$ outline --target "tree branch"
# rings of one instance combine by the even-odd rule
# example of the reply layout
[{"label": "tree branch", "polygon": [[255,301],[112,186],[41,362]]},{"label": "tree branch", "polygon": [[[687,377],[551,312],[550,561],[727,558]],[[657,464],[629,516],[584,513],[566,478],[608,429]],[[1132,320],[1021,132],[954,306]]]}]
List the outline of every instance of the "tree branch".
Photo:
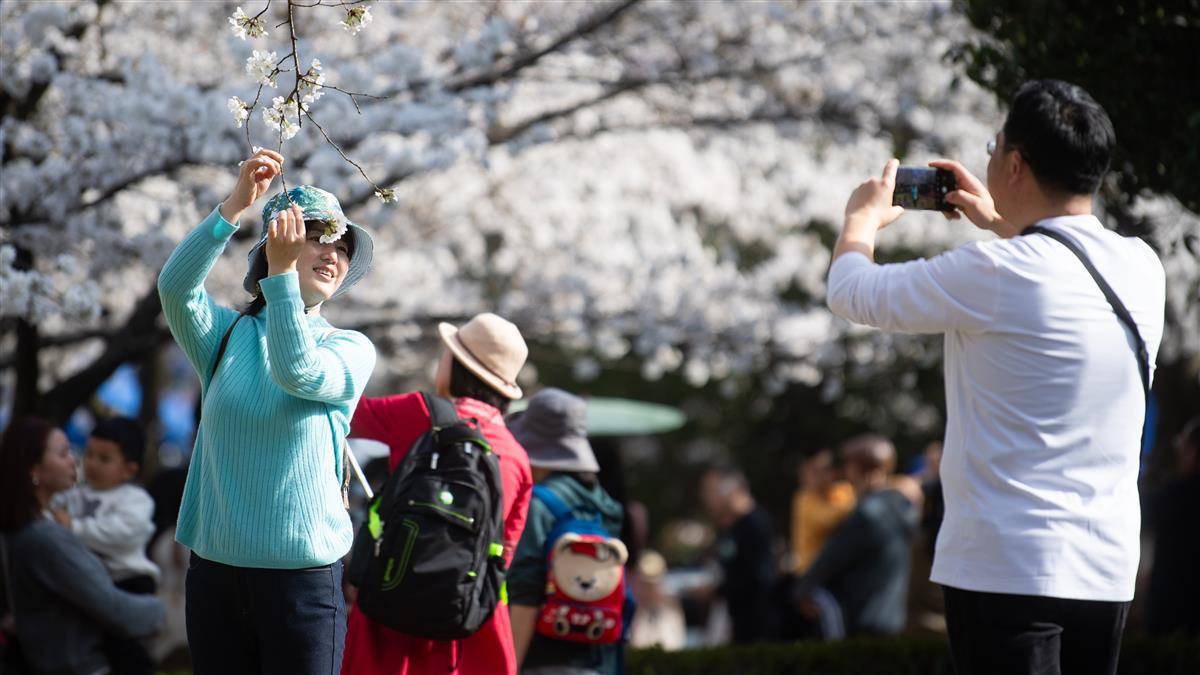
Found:
[{"label": "tree branch", "polygon": [[[745,68],[732,68],[696,74],[687,73],[686,69],[654,78],[624,78],[609,83],[603,92],[591,98],[557,109],[546,111],[527,119],[506,127],[496,127],[488,131],[489,142],[493,145],[503,143],[518,137],[535,126],[568,116],[611,99],[621,94],[657,85],[693,85],[720,79],[730,79],[742,77],[757,77],[773,73],[781,69],[814,58],[810,56],[799,56],[768,64],[758,64]],[[678,126],[677,124],[653,125],[656,126]]]},{"label": "tree branch", "polygon": [[[145,169],[130,175],[107,187],[95,198],[72,207],[71,211],[77,213],[91,209],[101,205],[132,186],[148,178],[163,175],[170,175],[182,169],[191,167],[220,166],[224,165],[211,162],[195,161],[179,161]],[[6,227],[14,228],[37,223],[43,220],[34,215],[22,215],[5,224]]]},{"label": "tree branch", "polygon": [[620,3],[595,13],[580,22],[571,30],[561,35],[543,48],[514,56],[504,64],[484,72],[466,76],[450,81],[445,88],[448,91],[456,92],[476,87],[491,85],[503,80],[509,79],[524,69],[535,64],[544,57],[561,49],[572,42],[594,32],[618,19],[621,15],[642,0],[625,0]]},{"label": "tree branch", "polygon": [[38,412],[56,421],[63,421],[88,400],[102,383],[122,364],[140,358],[148,352],[161,346],[170,338],[170,333],[158,326],[157,321],[161,311],[161,304],[156,286],[151,288],[138,302],[124,327],[108,340],[103,353],[83,370],[60,382],[40,398],[36,407]]}]

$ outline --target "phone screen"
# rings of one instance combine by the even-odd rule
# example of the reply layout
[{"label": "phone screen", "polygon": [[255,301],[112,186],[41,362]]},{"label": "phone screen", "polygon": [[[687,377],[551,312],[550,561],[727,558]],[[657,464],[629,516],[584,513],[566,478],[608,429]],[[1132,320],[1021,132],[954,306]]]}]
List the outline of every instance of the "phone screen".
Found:
[{"label": "phone screen", "polygon": [[945,195],[956,188],[953,174],[948,170],[920,167],[900,167],[897,172],[896,180],[892,203],[907,209],[949,211],[954,210],[954,206],[945,202]]}]

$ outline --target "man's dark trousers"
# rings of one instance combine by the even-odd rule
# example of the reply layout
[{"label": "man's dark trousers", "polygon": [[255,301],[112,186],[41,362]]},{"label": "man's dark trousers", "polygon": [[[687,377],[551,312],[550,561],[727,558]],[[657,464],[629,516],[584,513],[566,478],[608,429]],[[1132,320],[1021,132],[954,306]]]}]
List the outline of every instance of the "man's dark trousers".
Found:
[{"label": "man's dark trousers", "polygon": [[1115,675],[1123,632],[1130,603],[1077,600],[971,591],[943,586],[952,656],[957,675]]}]

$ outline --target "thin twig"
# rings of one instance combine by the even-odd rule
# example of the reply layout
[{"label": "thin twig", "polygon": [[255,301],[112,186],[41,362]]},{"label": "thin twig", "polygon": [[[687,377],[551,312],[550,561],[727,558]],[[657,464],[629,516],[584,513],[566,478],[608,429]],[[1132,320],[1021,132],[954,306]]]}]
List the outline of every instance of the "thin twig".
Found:
[{"label": "thin twig", "polygon": [[378,100],[386,100],[391,98],[391,95],[383,96],[345,90],[333,85],[323,84],[322,87],[331,89],[347,95],[354,105],[358,114],[362,115],[362,110],[356,98],[358,96]]},{"label": "thin twig", "polygon": [[554,53],[573,41],[590,34],[617,20],[624,13],[642,0],[626,0],[604,10],[599,10],[578,23],[573,29],[563,34],[542,48],[531,52],[515,55],[504,66],[455,80],[447,84],[446,89],[450,91],[458,91],[491,84],[511,77],[520,71],[535,64],[548,54]]},{"label": "thin twig", "polygon": [[250,20],[256,20],[260,18],[263,14],[267,13],[270,7],[272,0],[267,0],[266,5],[263,10],[262,10],[257,14]]},{"label": "thin twig", "polygon": [[324,0],[317,0],[311,4],[304,4],[300,2],[296,2],[295,5],[303,8],[313,8],[321,6],[334,8],[339,7],[348,7],[374,1],[375,0],[345,0],[338,2],[327,2]]},{"label": "thin twig", "polygon": [[293,0],[288,0],[288,20],[289,34],[292,47],[292,53],[293,63],[295,70],[295,77],[291,100],[294,101],[297,107],[297,126],[302,128],[302,104],[300,100],[299,90],[301,79],[301,75],[293,11]]},{"label": "thin twig", "polygon": [[320,124],[314,119],[311,114],[307,115],[313,125],[317,128],[328,143],[338,152],[342,159],[355,167],[367,182],[371,184],[375,191],[380,191],[379,186],[368,176],[363,168],[356,162],[349,157],[336,142],[332,140]]}]

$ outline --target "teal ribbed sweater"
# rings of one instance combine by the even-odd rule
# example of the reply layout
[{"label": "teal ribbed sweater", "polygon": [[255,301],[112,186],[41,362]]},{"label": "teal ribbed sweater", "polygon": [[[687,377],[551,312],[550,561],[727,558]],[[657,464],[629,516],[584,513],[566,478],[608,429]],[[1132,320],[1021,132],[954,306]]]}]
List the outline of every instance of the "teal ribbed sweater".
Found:
[{"label": "teal ribbed sweater", "polygon": [[341,500],[342,448],[351,417],[376,361],[374,347],[364,335],[350,330],[336,330],[320,316],[306,316],[296,273],[281,274],[260,281],[267,307],[257,316],[244,316],[233,331],[214,381],[207,382],[222,337],[239,313],[219,305],[204,291],[203,282],[237,226],[226,222],[216,208],[173,252],[160,274],[158,286],[168,327],[200,376],[202,387],[202,419],[192,455],[176,532],[177,539],[205,559],[243,567],[292,569],[330,564],[348,552],[353,537],[350,520]]}]

